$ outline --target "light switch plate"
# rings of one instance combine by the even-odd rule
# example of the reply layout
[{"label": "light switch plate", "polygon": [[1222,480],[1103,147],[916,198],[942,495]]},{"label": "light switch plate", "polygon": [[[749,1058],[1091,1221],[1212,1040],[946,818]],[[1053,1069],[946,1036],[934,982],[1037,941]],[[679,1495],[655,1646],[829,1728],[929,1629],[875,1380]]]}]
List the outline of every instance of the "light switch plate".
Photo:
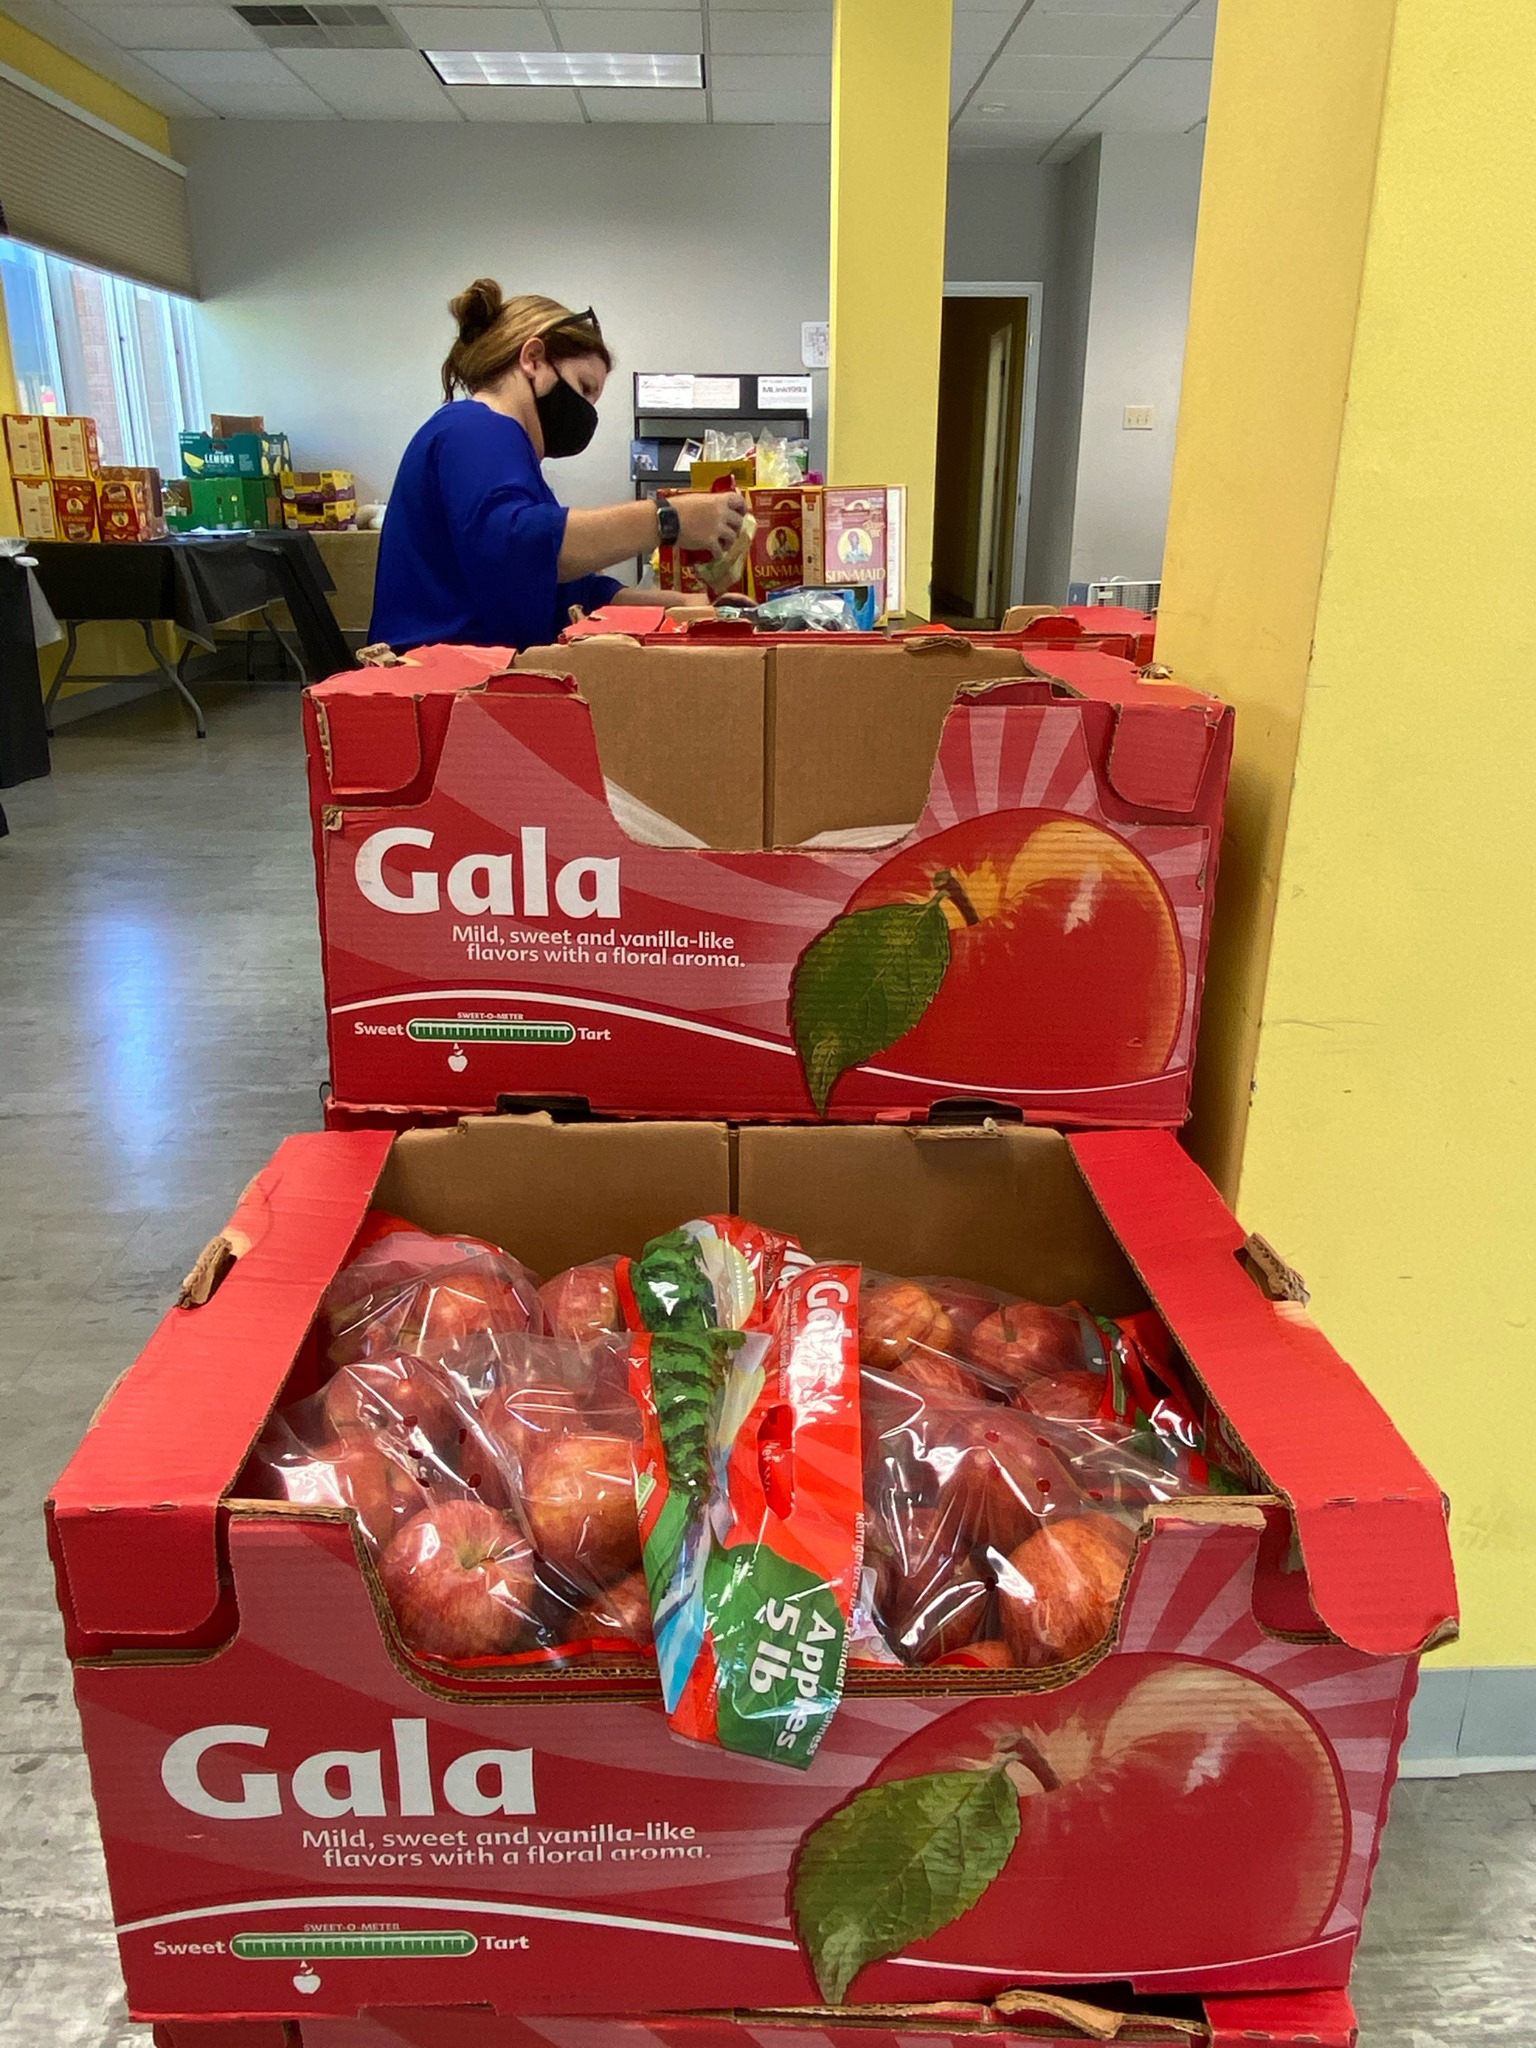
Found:
[{"label": "light switch plate", "polygon": [[1128,404],[1124,407],[1123,422],[1123,430],[1151,430],[1154,426],[1154,406],[1146,404]]}]

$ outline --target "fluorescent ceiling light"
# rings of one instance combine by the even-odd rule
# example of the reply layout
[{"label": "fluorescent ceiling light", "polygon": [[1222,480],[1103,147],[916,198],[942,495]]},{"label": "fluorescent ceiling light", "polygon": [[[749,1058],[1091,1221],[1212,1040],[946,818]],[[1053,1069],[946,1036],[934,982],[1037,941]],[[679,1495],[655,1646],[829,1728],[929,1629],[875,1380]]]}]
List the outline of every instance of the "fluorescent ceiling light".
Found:
[{"label": "fluorescent ceiling light", "polygon": [[701,88],[703,84],[703,57],[692,54],[462,51],[426,50],[424,55],[445,84],[460,86],[671,88]]}]

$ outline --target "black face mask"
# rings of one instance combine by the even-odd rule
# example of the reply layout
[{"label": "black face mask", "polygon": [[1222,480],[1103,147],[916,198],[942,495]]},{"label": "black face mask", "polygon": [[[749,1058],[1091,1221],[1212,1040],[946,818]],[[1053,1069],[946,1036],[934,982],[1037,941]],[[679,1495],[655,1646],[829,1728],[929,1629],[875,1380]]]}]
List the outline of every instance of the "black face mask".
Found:
[{"label": "black face mask", "polygon": [[544,444],[544,455],[549,458],[571,457],[584,451],[593,439],[598,423],[598,409],[556,370],[555,382],[549,391],[534,398]]}]

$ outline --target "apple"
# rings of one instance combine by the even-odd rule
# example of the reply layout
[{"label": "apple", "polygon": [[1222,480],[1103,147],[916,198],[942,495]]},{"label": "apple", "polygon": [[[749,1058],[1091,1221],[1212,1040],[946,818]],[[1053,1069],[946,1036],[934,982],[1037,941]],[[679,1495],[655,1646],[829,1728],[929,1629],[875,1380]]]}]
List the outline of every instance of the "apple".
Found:
[{"label": "apple", "polygon": [[1106,1375],[1087,1370],[1048,1374],[1028,1374],[1019,1381],[1012,1396],[1013,1403],[1043,1417],[1079,1421],[1093,1421],[1102,1415],[1106,1392]]},{"label": "apple", "polygon": [[581,1391],[554,1380],[495,1388],[478,1409],[481,1427],[493,1444],[511,1461],[514,1472],[524,1475],[539,1452],[572,1431],[586,1427],[586,1407]]},{"label": "apple", "polygon": [[427,1358],[448,1360],[473,1340],[504,1332],[517,1333],[529,1329],[540,1312],[532,1278],[508,1258],[483,1256],[467,1260],[420,1284],[406,1311],[400,1334],[403,1347]]},{"label": "apple", "polygon": [[573,1644],[599,1638],[619,1638],[639,1646],[649,1646],[653,1640],[652,1612],[646,1578],[642,1569],[628,1574],[587,1602],[574,1614],[566,1631],[566,1640]]},{"label": "apple", "polygon": [[1071,1661],[1098,1645],[1108,1633],[1134,1548],[1134,1532],[1116,1517],[1095,1510],[1064,1519],[1054,1518],[1021,1543],[997,1568],[998,1599],[1003,1635],[1016,1665],[1029,1667]]},{"label": "apple", "polygon": [[290,1450],[266,1459],[267,1468],[285,1499],[301,1504],[353,1507],[368,1538],[376,1548],[388,1543],[400,1521],[427,1505],[427,1494],[412,1476],[372,1445],[355,1437],[337,1437],[319,1445],[313,1452],[295,1456]]},{"label": "apple", "polygon": [[850,913],[890,904],[939,902],[948,925],[950,956],[941,986],[915,1025],[880,1054],[879,1064],[987,1093],[1000,1082],[1034,1091],[1112,1086],[1151,1079],[1164,1071],[1177,1041],[1186,996],[1183,952],[1174,912],[1160,880],[1134,849],[1111,831],[1078,816],[1024,808],[991,813],[957,824],[893,856],[860,887],[846,907]]},{"label": "apple", "polygon": [[995,1637],[981,1639],[968,1645],[959,1654],[959,1660],[965,1668],[991,1670],[1012,1669],[1014,1661],[1006,1643]]},{"label": "apple", "polygon": [[402,1355],[384,1359],[361,1359],[337,1371],[322,1391],[321,1408],[327,1427],[340,1438],[375,1438],[386,1431],[411,1450],[427,1449],[440,1454],[452,1454],[468,1424],[451,1379],[441,1369],[425,1361]]},{"label": "apple", "polygon": [[478,1500],[457,1500],[430,1506],[407,1522],[392,1539],[379,1562],[380,1577],[405,1641],[416,1650],[439,1656],[465,1658],[506,1653],[515,1647],[527,1623],[536,1580],[533,1552],[521,1530],[502,1513]]},{"label": "apple", "polygon": [[961,1355],[968,1355],[970,1338],[977,1325],[998,1307],[1002,1298],[997,1291],[978,1283],[950,1277],[924,1279],[923,1284],[948,1314],[954,1330],[956,1348]]},{"label": "apple", "polygon": [[949,1416],[936,1414],[923,1446],[923,1456],[937,1477],[940,1502],[953,1502],[968,1541],[1006,1557],[1049,1517],[1074,1513],[1080,1504],[1080,1491],[1053,1444],[1039,1434],[1027,1416],[981,1403],[955,1403]]},{"label": "apple", "polygon": [[914,1347],[900,1363],[890,1368],[891,1377],[900,1384],[920,1394],[931,1394],[980,1400],[985,1398],[986,1391],[980,1380],[952,1358],[940,1353]]},{"label": "apple", "polygon": [[882,1762],[870,1784],[957,1770],[1006,1770],[1020,1794],[1021,1828],[1007,1864],[973,1907],[935,1936],[903,1953],[1072,1981],[1201,1968],[1279,1954],[1317,1938],[1333,1911],[1349,1854],[1348,1808],[1337,1766],[1312,1724],[1294,1704],[1255,1676],[1192,1659],[1116,1652],[1066,1684],[1042,1692],[990,1695],[937,1715]]},{"label": "apple", "polygon": [[944,1354],[954,1348],[954,1325],[935,1296],[915,1280],[886,1280],[862,1289],[858,1312],[860,1353],[862,1364],[878,1370],[889,1370],[907,1359],[915,1347]]},{"label": "apple", "polygon": [[580,1341],[623,1329],[623,1319],[612,1261],[590,1263],[571,1267],[547,1280],[538,1290],[545,1320],[553,1336]]},{"label": "apple", "polygon": [[989,1608],[992,1588],[988,1576],[973,1563],[954,1514],[941,1509],[915,1508],[885,1532],[884,1548],[876,1556],[876,1607],[887,1642],[908,1663],[929,1664],[966,1646],[980,1633]]},{"label": "apple", "polygon": [[552,1440],[531,1457],[524,1471],[522,1506],[538,1555],[575,1585],[599,1587],[639,1566],[640,1541],[633,1443],[628,1437],[573,1430]]},{"label": "apple", "polygon": [[1083,1370],[1086,1361],[1082,1326],[1075,1311],[1016,1300],[998,1307],[974,1326],[966,1352],[972,1364],[1009,1391],[1031,1377]]}]

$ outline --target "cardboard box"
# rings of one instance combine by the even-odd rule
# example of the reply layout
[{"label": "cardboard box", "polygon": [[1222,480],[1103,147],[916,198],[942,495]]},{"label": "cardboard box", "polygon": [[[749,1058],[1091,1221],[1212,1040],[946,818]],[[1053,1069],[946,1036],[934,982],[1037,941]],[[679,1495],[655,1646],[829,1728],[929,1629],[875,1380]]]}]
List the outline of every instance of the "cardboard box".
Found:
[{"label": "cardboard box", "polygon": [[357,513],[355,480],[351,472],[333,471],[296,472],[288,470],[280,477],[284,524],[291,529],[344,530],[355,526]]},{"label": "cardboard box", "polygon": [[81,482],[92,481],[100,468],[100,451],[97,425],[94,419],[82,416],[51,416],[44,416],[49,470],[54,479]]},{"label": "cardboard box", "polygon": [[300,498],[297,502],[285,500],[283,504],[283,525],[292,530],[341,531],[350,530],[356,527],[357,507],[354,499],[319,501]]},{"label": "cardboard box", "polygon": [[224,529],[244,530],[273,528],[282,525],[281,504],[274,480],[232,476],[202,476],[186,480],[186,511],[172,510],[167,517],[173,530]]},{"label": "cardboard box", "polygon": [[887,600],[890,556],[888,545],[888,506],[886,489],[827,486],[823,498],[823,544],[821,573],[807,579],[819,583],[847,582],[873,585],[879,594],[879,610],[883,616],[890,607]]},{"label": "cardboard box", "polygon": [[152,515],[162,518],[165,510],[163,481],[159,469],[152,466],[104,465],[100,471],[98,481],[98,501],[113,502],[124,502],[113,494],[116,486],[126,484],[140,486],[146,495]]},{"label": "cardboard box", "polygon": [[291,453],[286,435],[259,432],[243,433],[221,438],[194,431],[185,431],[179,436],[183,473],[191,478],[235,477],[252,480],[275,479],[291,466]]},{"label": "cardboard box", "polygon": [[758,487],[748,494],[749,509],[757,524],[748,554],[748,593],[758,603],[783,590],[818,580],[823,556],[822,509],[824,491],[819,485],[780,488]]},{"label": "cardboard box", "polygon": [[18,481],[36,481],[49,477],[45,416],[41,415],[7,413],[3,415],[7,458],[12,477]]},{"label": "cardboard box", "polygon": [[1197,2002],[1198,2019],[1185,2012],[1164,2016],[1142,2004],[1124,2010],[1070,1997],[1024,1993],[995,2005],[885,2006],[861,2014],[813,2009],[702,2015],[663,2015],[561,2022],[553,2036],[548,2025],[479,2013],[411,2010],[380,2013],[352,2021],[312,2021],[285,2032],[281,2023],[247,2022],[172,2025],[155,2029],[156,2048],[551,2048],[552,2039],[561,2048],[777,2048],[930,2048],[1073,2048],[1112,2037],[1124,2048],[1336,2048],[1355,2048],[1359,2030],[1346,1992],[1206,1998]]},{"label": "cardboard box", "polygon": [[95,484],[88,481],[56,481],[52,486],[55,504],[56,526],[59,538],[74,542],[90,542],[97,537],[97,509]]},{"label": "cardboard box", "polygon": [[210,418],[211,434],[216,439],[229,439],[241,436],[263,436],[266,430],[264,417],[259,415],[227,415],[214,413]]},{"label": "cardboard box", "polygon": [[98,518],[99,538],[104,542],[132,543],[161,538],[167,531],[164,516],[156,514],[148,488],[142,483],[122,480],[102,483],[98,488]]},{"label": "cardboard box", "polygon": [[52,481],[17,477],[12,482],[20,533],[23,539],[45,541],[60,539]]},{"label": "cardboard box", "polygon": [[[932,1129],[573,1123],[478,1119],[442,1129],[293,1136],[253,1183],[142,1356],[108,1396],[49,1503],[49,1535],[132,2012],[143,2019],[351,2020],[381,2008],[480,2007],[499,2014],[768,2009],[819,2002],[800,1927],[785,1914],[804,1841],[873,1779],[976,1769],[976,1742],[1021,1764],[1017,1832],[976,1838],[952,1917],[848,1985],[856,2002],[993,2001],[1007,1986],[1126,1985],[1146,1999],[1345,1987],[1422,1649],[1453,1634],[1455,1599],[1442,1496],[1366,1389],[1306,1317],[1273,1253],[1261,1288],[1241,1228],[1169,1132],[1060,1133],[1014,1125]],[[402,1645],[348,1510],[259,1500],[241,1482],[249,1451],[274,1405],[315,1384],[317,1309],[371,1205],[434,1229],[491,1238],[546,1274],[597,1249],[632,1252],[679,1218],[732,1210],[882,1272],[953,1271],[1041,1300],[1077,1299],[1108,1315],[1155,1307],[1189,1361],[1187,1384],[1252,1490],[1149,1509],[1108,1643],[1071,1665],[1020,1673],[850,1668],[844,1699],[811,1766],[799,1773],[671,1737],[648,1665],[423,1667]],[[876,1900],[917,1849],[879,1834],[844,1855],[849,1892]]]},{"label": "cardboard box", "polygon": [[[522,654],[504,675],[500,650],[426,650],[402,667],[351,672],[309,691],[306,710],[333,1082],[339,1103],[492,1110],[503,1093],[578,1096],[605,1114],[924,1118],[935,1101],[981,1096],[1037,1122],[1177,1124],[1186,1112],[1231,735],[1229,709],[1174,684],[1143,685],[1128,664],[1094,654],[1052,654],[1050,677],[1011,647],[978,648],[956,637],[787,636],[768,645],[751,637],[647,645],[596,638]],[[930,906],[943,998],[909,1004],[914,1024],[878,1044],[853,1019],[885,957],[858,952],[842,976],[800,979],[800,960],[851,912],[896,899]],[[606,801],[603,778],[711,848],[638,843]],[[1000,914],[1006,942],[992,969],[964,934]],[[472,1014],[474,1044],[451,1061],[443,1024]],[[803,850],[806,840],[852,829],[858,840]],[[942,890],[921,864],[932,859],[956,864]],[[850,1062],[827,1091],[825,1062],[842,1050]],[[977,876],[981,907],[965,896],[961,873]]]},{"label": "cardboard box", "polygon": [[1121,654],[1142,668],[1154,660],[1156,615],[1115,606],[1014,606],[1005,613],[1001,622],[1001,633],[1018,636],[1023,642],[1056,647],[1081,646]]}]

